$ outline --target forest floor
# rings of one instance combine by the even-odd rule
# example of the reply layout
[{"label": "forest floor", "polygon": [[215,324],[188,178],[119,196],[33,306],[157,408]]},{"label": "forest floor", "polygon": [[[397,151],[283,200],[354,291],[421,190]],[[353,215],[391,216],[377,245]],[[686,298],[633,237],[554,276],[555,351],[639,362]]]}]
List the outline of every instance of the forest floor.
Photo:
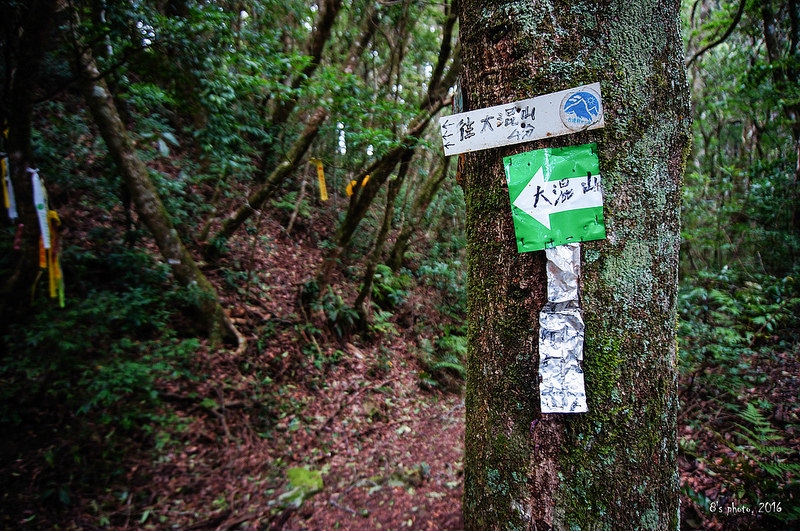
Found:
[{"label": "forest floor", "polygon": [[[301,234],[285,235],[277,223],[266,222],[267,245],[257,247],[243,237],[239,257],[256,276],[223,297],[227,308],[250,344],[246,352],[237,356],[230,350],[212,352],[202,345],[191,360],[191,375],[167,379],[159,384],[159,412],[168,422],[150,430],[147,426],[79,425],[90,420],[45,399],[22,413],[17,430],[4,436],[0,451],[0,527],[7,529],[170,529],[195,530],[259,529],[310,530],[462,530],[464,400],[457,388],[429,388],[421,376],[419,322],[430,312],[431,288],[417,287],[378,334],[336,336],[314,316],[300,317],[295,306],[297,291],[321,256],[315,244]],[[748,501],[737,498],[737,488],[758,475],[747,476],[733,444],[726,444],[726,432],[739,421],[714,404],[719,402],[683,380],[679,435],[681,441],[682,529],[791,529],[791,523],[775,523]],[[772,404],[786,404],[772,414],[786,428],[773,443],[800,450],[796,404],[800,370],[796,352],[786,352],[759,367],[767,377],[747,392]],[[781,506],[785,510],[799,500],[775,499]],[[120,460],[112,465],[105,462],[111,454]],[[749,503],[751,513],[735,511]]]}]

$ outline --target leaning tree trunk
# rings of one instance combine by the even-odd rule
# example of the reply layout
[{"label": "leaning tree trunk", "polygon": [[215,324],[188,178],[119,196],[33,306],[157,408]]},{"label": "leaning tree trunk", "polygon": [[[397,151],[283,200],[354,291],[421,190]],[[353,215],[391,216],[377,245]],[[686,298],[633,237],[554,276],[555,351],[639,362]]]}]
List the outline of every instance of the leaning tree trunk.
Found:
[{"label": "leaning tree trunk", "polygon": [[78,66],[81,86],[89,108],[112,157],[121,174],[139,215],[154,237],[159,250],[170,266],[175,277],[183,286],[199,290],[197,307],[200,318],[214,344],[220,343],[224,338],[236,335],[241,344],[243,338],[238,335],[223,310],[216,290],[199,268],[189,252],[183,244],[161,200],[157,190],[148,174],[148,169],[139,157],[115,106],[105,81],[100,75],[90,51],[85,50]]},{"label": "leaning tree trunk", "polygon": [[[246,204],[240,206],[225,220],[213,240],[224,241],[230,238],[249,217],[271,199],[285,180],[289,178],[301,163],[302,159],[317,136],[320,128],[328,117],[328,110],[323,105],[311,113],[304,129],[295,140],[284,158],[272,171],[268,176],[263,175],[257,179],[262,183],[248,197]],[[354,72],[358,65],[361,54],[371,40],[377,28],[377,10],[371,9],[365,17],[359,37],[351,46],[343,71],[346,75]],[[271,158],[271,147],[266,146],[262,154],[262,163]],[[281,113],[289,112],[294,108],[294,104],[284,107]],[[275,114],[272,120],[280,119],[286,121],[284,114]],[[262,166],[261,174],[265,171]]]},{"label": "leaning tree trunk", "polygon": [[[597,81],[601,82],[606,128],[515,146],[466,154],[464,178],[467,229],[469,350],[467,359],[464,518],[467,530],[522,529],[671,529],[678,529],[678,489],[676,423],[676,305],[681,183],[690,116],[679,29],[679,1],[579,0],[506,1],[462,0],[460,33],[464,65],[462,83],[465,111],[504,104]],[[583,243],[581,290],[585,325],[584,373],[589,412],[578,414],[542,414],[539,399],[538,364],[538,315],[546,300],[545,252],[517,253],[502,157],[537,148],[584,144],[597,141],[604,192],[606,240]]]}]

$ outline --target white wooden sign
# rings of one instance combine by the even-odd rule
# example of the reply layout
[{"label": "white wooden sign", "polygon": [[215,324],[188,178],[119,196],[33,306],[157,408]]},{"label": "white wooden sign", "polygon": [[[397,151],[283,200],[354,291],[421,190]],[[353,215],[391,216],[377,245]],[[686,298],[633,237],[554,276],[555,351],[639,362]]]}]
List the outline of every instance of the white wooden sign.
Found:
[{"label": "white wooden sign", "polygon": [[553,136],[557,136],[604,127],[604,120],[600,84],[594,83],[517,102],[441,117],[439,123],[445,154],[450,155],[516,144]]}]

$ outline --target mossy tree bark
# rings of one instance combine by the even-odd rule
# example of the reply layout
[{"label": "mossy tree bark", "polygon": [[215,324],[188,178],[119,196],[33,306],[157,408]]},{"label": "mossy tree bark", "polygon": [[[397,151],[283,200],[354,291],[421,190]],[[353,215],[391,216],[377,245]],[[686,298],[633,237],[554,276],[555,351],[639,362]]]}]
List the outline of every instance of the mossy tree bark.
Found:
[{"label": "mossy tree bark", "polygon": [[[643,0],[513,2],[462,0],[460,33],[464,66],[462,84],[466,111],[511,102],[596,81],[601,82],[606,128],[517,146],[466,154],[464,172],[467,237],[469,336],[466,402],[467,409],[464,510],[467,530],[678,529],[678,492],[676,422],[676,304],[681,180],[689,131],[690,113],[679,30],[679,1]],[[584,370],[589,413],[541,415],[538,392],[538,314],[546,300],[545,253],[517,254],[502,157],[538,148],[580,144],[597,141],[604,189],[606,240],[582,243],[582,276],[580,286],[586,330]]]}]

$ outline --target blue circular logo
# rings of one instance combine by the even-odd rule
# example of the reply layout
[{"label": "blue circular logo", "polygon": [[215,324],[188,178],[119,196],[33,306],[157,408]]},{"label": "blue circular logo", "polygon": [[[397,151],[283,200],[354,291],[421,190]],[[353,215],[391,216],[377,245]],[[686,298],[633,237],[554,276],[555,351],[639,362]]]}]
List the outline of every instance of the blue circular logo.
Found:
[{"label": "blue circular logo", "polygon": [[599,96],[591,89],[585,88],[579,91],[571,93],[566,96],[562,102],[560,110],[560,117],[565,126],[576,131],[585,129],[599,122],[603,116],[603,112]]}]

